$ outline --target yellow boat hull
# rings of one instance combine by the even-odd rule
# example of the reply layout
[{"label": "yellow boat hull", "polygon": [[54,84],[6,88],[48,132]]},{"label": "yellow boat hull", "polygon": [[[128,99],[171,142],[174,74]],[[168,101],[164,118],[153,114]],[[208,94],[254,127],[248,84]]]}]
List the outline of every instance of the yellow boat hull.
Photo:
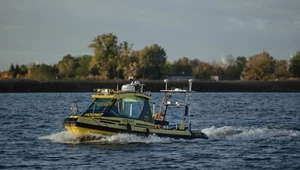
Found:
[{"label": "yellow boat hull", "polygon": [[64,120],[64,126],[68,131],[77,136],[83,136],[91,134],[114,135],[120,133],[129,133],[146,136],[154,134],[161,137],[181,138],[188,139],[199,138],[203,138],[207,139],[208,138],[205,134],[200,131],[181,130],[174,128],[173,129],[159,128],[154,124],[147,122],[139,120],[129,119],[125,118],[109,117],[92,117],[76,116],[72,116]]}]

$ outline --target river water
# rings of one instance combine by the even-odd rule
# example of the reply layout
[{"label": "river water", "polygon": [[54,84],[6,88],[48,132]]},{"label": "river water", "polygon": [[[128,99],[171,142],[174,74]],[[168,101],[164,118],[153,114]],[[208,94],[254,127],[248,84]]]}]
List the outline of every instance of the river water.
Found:
[{"label": "river water", "polygon": [[[113,169],[244,169],[300,169],[300,93],[193,93],[191,108],[192,129],[201,129],[209,136],[210,140],[200,139],[189,140],[179,139],[162,138],[155,136],[143,137],[126,134],[121,134],[88,142],[79,142],[62,127],[63,119],[72,114],[69,110],[69,103],[75,100],[82,111],[91,101],[90,93],[1,93],[0,98],[0,169]],[[178,119],[182,117],[177,108],[171,108],[168,119]],[[159,105],[162,93],[153,93],[153,100]]]}]

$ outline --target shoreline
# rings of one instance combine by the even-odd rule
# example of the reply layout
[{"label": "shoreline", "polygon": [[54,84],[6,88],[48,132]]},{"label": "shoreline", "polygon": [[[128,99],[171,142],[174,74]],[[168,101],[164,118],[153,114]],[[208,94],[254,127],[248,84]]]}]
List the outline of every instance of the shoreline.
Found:
[{"label": "shoreline", "polygon": [[[11,93],[34,92],[93,92],[93,89],[100,88],[107,88],[116,89],[119,81],[119,90],[122,85],[130,83],[130,81],[122,80],[117,81],[117,80],[100,81],[92,80],[82,80],[78,81],[74,80],[70,81],[66,80],[40,81],[27,80],[19,79],[12,79],[8,80],[0,80],[0,93]],[[276,81],[208,81],[194,80],[192,90],[196,92],[300,92],[300,80]],[[145,80],[144,82],[140,82],[145,84],[144,91],[158,92],[161,90],[165,89],[165,83],[161,80]],[[188,80],[170,80],[168,83],[168,89],[180,88],[184,89],[188,88]]]}]

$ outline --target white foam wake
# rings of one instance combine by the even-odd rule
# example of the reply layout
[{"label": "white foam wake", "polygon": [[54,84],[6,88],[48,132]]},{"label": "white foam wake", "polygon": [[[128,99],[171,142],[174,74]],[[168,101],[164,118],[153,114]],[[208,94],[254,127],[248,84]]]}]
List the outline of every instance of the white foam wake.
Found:
[{"label": "white foam wake", "polygon": [[[120,134],[109,136],[105,136],[98,134],[88,134],[89,137],[93,138],[93,140],[84,141],[84,143],[91,143],[112,144],[118,144],[139,143],[170,143],[171,140],[168,138],[164,138],[158,137],[154,135],[151,135],[147,137],[143,136],[139,136],[132,134]],[[39,139],[44,140],[48,140],[59,143],[79,143],[83,142],[81,141],[75,136],[67,131],[63,131],[53,134],[39,137]]]},{"label": "white foam wake", "polygon": [[300,132],[298,131],[292,130],[276,129],[262,128],[244,127],[240,127],[228,126],[218,127],[212,126],[212,127],[201,130],[211,139],[217,139],[238,140],[251,140],[264,139],[288,137],[298,137],[300,136]]},{"label": "white foam wake", "polygon": [[49,135],[41,136],[37,139],[44,140],[48,140],[58,143],[79,143],[79,141],[76,137],[76,136],[73,135],[67,131],[63,131]]},{"label": "white foam wake", "polygon": [[[100,138],[96,140],[90,141],[89,142],[103,143],[108,144],[113,144],[111,143],[119,144],[136,143],[169,143],[171,139],[167,138],[162,138],[155,135],[151,135],[147,137],[145,136],[139,136],[132,134],[115,134],[117,135],[108,136],[104,136],[100,135],[99,134]],[[95,135],[94,133],[93,135]]]},{"label": "white foam wake", "polygon": [[[240,127],[228,126],[218,127],[212,126],[212,127],[201,130],[211,139],[239,140],[250,140],[271,139],[275,139],[273,138],[279,139],[283,138],[283,139],[295,137],[300,137],[300,131],[293,130],[277,129],[264,128],[244,127]],[[84,143],[89,143],[112,144],[117,144],[140,143],[171,143],[175,141],[169,138],[164,138],[153,135],[147,137],[143,136],[139,136],[132,134],[120,134],[109,136],[105,136],[97,134],[88,134],[94,138],[94,140],[84,141]],[[60,143],[83,143],[77,137],[67,131],[63,131],[56,133],[39,137],[40,140],[49,140],[53,142]]]}]

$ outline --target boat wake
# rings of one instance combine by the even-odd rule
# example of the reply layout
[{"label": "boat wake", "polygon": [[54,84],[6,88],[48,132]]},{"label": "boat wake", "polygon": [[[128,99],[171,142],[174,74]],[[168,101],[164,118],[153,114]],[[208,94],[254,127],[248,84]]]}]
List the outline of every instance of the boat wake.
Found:
[{"label": "boat wake", "polygon": [[63,131],[49,135],[41,136],[37,139],[44,140],[48,140],[58,143],[80,143],[80,141],[74,136],[67,131]]},{"label": "boat wake", "polygon": [[63,131],[50,135],[48,135],[39,137],[40,140],[49,140],[53,142],[60,143],[70,143],[74,144],[81,143],[89,143],[110,144],[115,144],[144,143],[148,144],[149,143],[170,143],[171,139],[167,138],[163,138],[153,135],[148,136],[148,137],[143,136],[139,136],[132,134],[120,134],[109,136],[105,136],[98,134],[89,134],[82,136],[77,137],[71,134],[67,131]]},{"label": "boat wake", "polygon": [[[258,140],[263,139],[261,140],[268,139],[284,139],[296,137],[300,137],[300,131],[294,130],[275,129],[265,128],[241,127],[227,126],[219,127],[212,126],[212,127],[201,130],[209,137],[210,140],[218,139],[216,140]],[[139,136],[132,134],[120,134],[109,136],[105,136],[98,134],[90,134],[83,136],[77,137],[67,131],[62,131],[57,133],[49,135],[39,137],[40,140],[49,140],[53,142],[60,143],[70,143],[74,144],[85,143],[113,144],[121,144],[144,143],[171,143],[175,141],[173,139],[160,137],[153,135],[147,137],[143,136]]]},{"label": "boat wake", "polygon": [[208,139],[216,139],[237,140],[252,140],[267,139],[271,139],[278,138],[276,139],[285,138],[283,139],[295,137],[300,137],[300,132],[295,130],[274,129],[266,128],[262,128],[244,127],[240,127],[228,126],[218,127],[212,126],[212,127],[201,130],[210,138]]}]

